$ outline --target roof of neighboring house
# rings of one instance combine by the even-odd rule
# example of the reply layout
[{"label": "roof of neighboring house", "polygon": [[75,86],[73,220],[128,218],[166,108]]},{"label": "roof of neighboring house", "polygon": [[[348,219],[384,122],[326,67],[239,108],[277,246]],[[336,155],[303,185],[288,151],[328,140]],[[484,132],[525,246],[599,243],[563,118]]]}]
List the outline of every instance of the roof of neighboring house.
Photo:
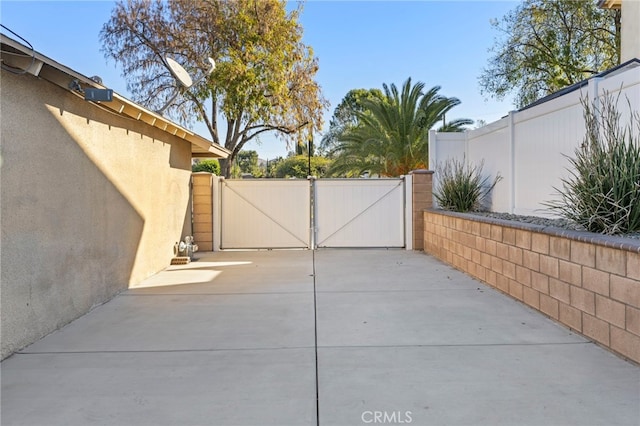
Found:
[{"label": "roof of neighboring house", "polygon": [[544,103],[577,90],[587,85],[589,80],[593,78],[601,78],[615,75],[626,70],[640,66],[640,59],[634,58],[619,65],[595,75],[551,94],[537,100],[519,109],[518,111],[522,111]]},{"label": "roof of neighboring house", "polygon": [[[1,39],[2,65],[28,73],[51,82],[63,88],[84,98],[80,91],[74,89],[84,90],[89,88],[106,89],[103,85],[59,63],[0,33]],[[192,147],[192,157],[209,157],[226,158],[230,155],[230,151],[154,112],[114,92],[112,101],[99,101],[99,105],[120,115],[139,120],[170,134],[190,142]]]}]

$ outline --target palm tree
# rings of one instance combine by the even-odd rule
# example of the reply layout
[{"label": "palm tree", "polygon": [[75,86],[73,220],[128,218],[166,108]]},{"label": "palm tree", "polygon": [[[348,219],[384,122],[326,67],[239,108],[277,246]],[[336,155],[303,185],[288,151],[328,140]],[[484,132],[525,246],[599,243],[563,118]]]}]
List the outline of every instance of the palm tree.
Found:
[{"label": "palm tree", "polygon": [[[401,94],[393,83],[390,87],[383,83],[384,95],[381,99],[363,99],[363,111],[356,111],[357,125],[348,127],[338,137],[338,144],[333,153],[335,160],[329,171],[330,175],[352,177],[367,172],[373,175],[388,176],[398,176],[406,174],[412,170],[428,167],[428,132],[453,108],[461,103],[457,98],[448,98],[438,94],[440,87],[436,86],[424,93],[424,83],[419,82],[412,86],[410,77],[403,85]],[[461,131],[465,125],[472,124],[473,120],[463,119],[453,120],[445,126],[447,131]]]}]

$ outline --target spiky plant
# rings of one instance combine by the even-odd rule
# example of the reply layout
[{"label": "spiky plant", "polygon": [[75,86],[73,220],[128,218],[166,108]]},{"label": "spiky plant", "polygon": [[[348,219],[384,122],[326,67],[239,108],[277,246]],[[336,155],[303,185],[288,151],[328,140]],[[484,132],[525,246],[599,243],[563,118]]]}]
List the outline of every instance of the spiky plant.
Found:
[{"label": "spiky plant", "polygon": [[502,178],[498,173],[492,182],[489,176],[483,177],[482,172],[484,161],[477,165],[472,165],[466,162],[466,158],[459,160],[450,158],[436,167],[437,181],[434,191],[434,195],[439,205],[442,209],[460,212],[476,211],[483,210],[483,202],[495,186]]},{"label": "spiky plant", "polygon": [[593,232],[608,234],[623,234],[640,231],[640,116],[637,110],[633,109],[628,101],[630,114],[629,121],[625,126],[621,122],[621,114],[618,109],[619,94],[616,98],[606,92],[599,104],[582,100],[586,130],[586,134],[582,145],[575,150],[575,158],[570,158],[569,177],[562,180],[562,189],[555,188],[560,195],[559,199],[546,203],[551,210]]}]

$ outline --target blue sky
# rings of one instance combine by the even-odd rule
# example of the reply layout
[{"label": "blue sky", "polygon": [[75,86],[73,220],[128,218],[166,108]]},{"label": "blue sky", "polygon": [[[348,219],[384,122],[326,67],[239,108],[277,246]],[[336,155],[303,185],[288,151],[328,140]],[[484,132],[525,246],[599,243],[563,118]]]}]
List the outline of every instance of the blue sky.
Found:
[{"label": "blue sky", "polygon": [[[324,118],[327,124],[335,107],[349,90],[356,88],[382,88],[383,83],[401,85],[408,77],[424,82],[428,88],[438,85],[442,87],[440,94],[458,97],[463,103],[451,111],[451,118],[468,118],[492,122],[507,114],[513,107],[511,98],[501,102],[485,98],[480,93],[478,78],[490,55],[488,51],[498,33],[490,25],[490,19],[500,18],[516,6],[516,1],[335,1],[311,0],[306,3],[301,18],[305,43],[312,46],[320,64],[317,79],[331,105]],[[100,50],[99,33],[104,23],[108,21],[114,1],[54,1],[42,2],[1,0],[0,5],[0,22],[32,44],[37,51],[87,76],[100,75],[106,86],[127,97],[126,82],[113,62],[107,62]],[[285,143],[267,135],[261,139],[260,145],[250,144],[245,149],[256,149],[264,160],[286,155]],[[195,130],[207,138],[209,134],[204,127],[196,125]]]}]

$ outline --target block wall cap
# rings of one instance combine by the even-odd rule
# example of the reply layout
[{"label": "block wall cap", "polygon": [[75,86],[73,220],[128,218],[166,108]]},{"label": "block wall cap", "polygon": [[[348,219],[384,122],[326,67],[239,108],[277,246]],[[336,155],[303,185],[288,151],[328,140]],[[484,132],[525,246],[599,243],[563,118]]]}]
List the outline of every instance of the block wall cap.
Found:
[{"label": "block wall cap", "polygon": [[640,253],[640,240],[631,239],[618,236],[599,234],[586,231],[577,231],[554,227],[507,220],[475,215],[471,213],[462,213],[449,211],[438,209],[425,209],[424,212],[449,216],[480,222],[498,225],[511,228],[536,232],[558,237],[563,237],[568,239],[626,251]]}]

